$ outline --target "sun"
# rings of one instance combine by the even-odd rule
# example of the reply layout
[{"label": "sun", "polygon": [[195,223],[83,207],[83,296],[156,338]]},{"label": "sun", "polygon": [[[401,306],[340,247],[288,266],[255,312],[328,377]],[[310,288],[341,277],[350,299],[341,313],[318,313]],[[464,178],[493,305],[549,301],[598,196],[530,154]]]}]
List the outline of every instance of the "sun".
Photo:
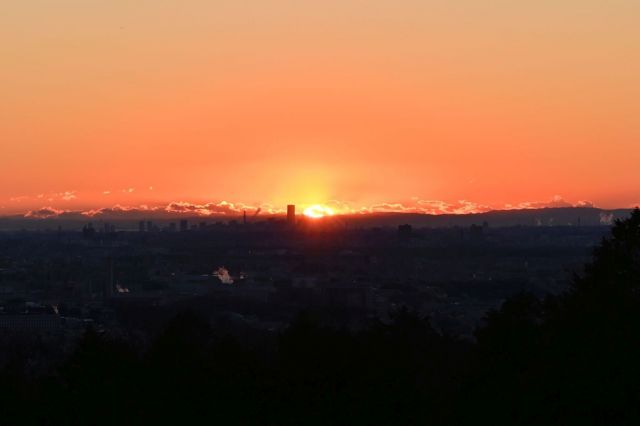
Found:
[{"label": "sun", "polygon": [[319,204],[315,204],[308,207],[304,210],[303,214],[310,218],[321,218],[326,216],[330,216],[334,215],[334,210],[328,207]]}]

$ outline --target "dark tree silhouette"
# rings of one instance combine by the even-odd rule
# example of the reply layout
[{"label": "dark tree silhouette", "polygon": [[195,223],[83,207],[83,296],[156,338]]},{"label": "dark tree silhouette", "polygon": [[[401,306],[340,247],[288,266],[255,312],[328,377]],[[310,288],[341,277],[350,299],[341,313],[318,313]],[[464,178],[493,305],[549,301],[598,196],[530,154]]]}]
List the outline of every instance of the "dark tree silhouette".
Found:
[{"label": "dark tree silhouette", "polygon": [[470,383],[469,404],[465,412],[479,413],[496,421],[514,424],[633,424],[640,420],[638,409],[640,400],[640,333],[640,300],[638,296],[640,285],[640,210],[635,209],[629,219],[616,221],[611,233],[594,252],[593,260],[586,266],[583,274],[575,277],[571,289],[557,298],[550,297],[543,302],[530,295],[518,295],[505,302],[500,310],[488,314],[486,327],[477,331],[478,366]]}]

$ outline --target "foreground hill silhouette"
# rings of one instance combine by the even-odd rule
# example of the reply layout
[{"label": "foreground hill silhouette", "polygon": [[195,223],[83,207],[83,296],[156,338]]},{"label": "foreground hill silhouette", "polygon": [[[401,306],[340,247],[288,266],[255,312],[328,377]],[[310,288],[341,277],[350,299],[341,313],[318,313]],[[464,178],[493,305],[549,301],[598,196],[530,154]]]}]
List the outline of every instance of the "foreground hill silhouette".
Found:
[{"label": "foreground hill silhouette", "polygon": [[635,209],[628,220],[616,221],[609,238],[604,239],[595,252],[583,275],[574,277],[571,290],[562,295],[539,300],[529,295],[520,295],[505,302],[500,311],[489,313],[486,326],[477,332],[476,361],[479,367],[475,372],[477,383],[470,399],[474,409],[464,410],[466,414],[480,413],[510,422],[526,424],[549,423],[568,424],[636,424],[639,419],[640,371],[638,360],[640,356],[640,298],[640,210]]},{"label": "foreground hill silhouette", "polygon": [[571,289],[562,295],[539,299],[529,294],[516,295],[486,317],[486,324],[476,331],[476,343],[465,342],[437,333],[427,320],[400,308],[387,323],[376,321],[356,332],[329,325],[322,315],[303,313],[279,337],[257,336],[240,340],[210,326],[207,321],[187,311],[173,318],[158,335],[149,336],[149,343],[87,331],[72,355],[50,373],[34,375],[17,346],[0,377],[0,417],[8,424],[136,424],[182,422],[291,425],[486,424],[522,425],[575,424],[638,424],[640,416],[640,210],[634,210],[629,218],[617,221],[581,275],[574,277]]}]

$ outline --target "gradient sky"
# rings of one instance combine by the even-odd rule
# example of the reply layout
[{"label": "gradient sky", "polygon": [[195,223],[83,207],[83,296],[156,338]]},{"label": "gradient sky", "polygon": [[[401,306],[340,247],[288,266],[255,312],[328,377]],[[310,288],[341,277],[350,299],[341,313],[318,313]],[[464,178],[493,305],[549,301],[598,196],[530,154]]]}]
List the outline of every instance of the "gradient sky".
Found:
[{"label": "gradient sky", "polygon": [[338,200],[357,206],[408,200],[467,200],[491,206],[549,200],[557,194],[574,203],[584,199],[603,207],[626,207],[640,202],[640,2],[636,0],[454,0],[243,0],[18,0],[1,2],[0,15],[0,214],[48,206],[67,210],[176,201],[204,202],[225,200],[254,204],[317,203]]}]

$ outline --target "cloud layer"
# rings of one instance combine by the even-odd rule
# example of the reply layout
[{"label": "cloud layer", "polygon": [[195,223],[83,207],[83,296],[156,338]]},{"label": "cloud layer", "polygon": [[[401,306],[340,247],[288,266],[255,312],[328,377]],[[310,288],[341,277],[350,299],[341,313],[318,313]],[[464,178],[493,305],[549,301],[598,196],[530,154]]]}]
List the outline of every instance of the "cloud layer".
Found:
[{"label": "cloud layer", "polygon": [[[212,217],[239,216],[245,212],[249,215],[267,215],[283,214],[285,210],[270,204],[263,204],[255,205],[238,202],[219,201],[200,204],[183,201],[175,201],[164,205],[158,205],[152,206],[144,204],[133,206],[125,206],[118,204],[108,207],[84,210],[76,210],[62,209],[49,206],[29,211],[22,216],[27,218],[46,219],[59,217],[74,218],[94,218],[135,219],[151,217],[162,217],[189,216]],[[433,215],[450,214],[465,214],[482,213],[494,210],[511,210],[576,207],[595,207],[593,203],[587,201],[569,202],[559,196],[554,196],[550,201],[544,202],[537,201],[520,203],[515,205],[509,204],[499,206],[483,204],[461,199],[452,203],[439,200],[426,200],[415,198],[408,201],[379,203],[366,206],[356,206],[337,200],[330,200],[326,204],[338,214],[357,214],[408,213]]]}]

